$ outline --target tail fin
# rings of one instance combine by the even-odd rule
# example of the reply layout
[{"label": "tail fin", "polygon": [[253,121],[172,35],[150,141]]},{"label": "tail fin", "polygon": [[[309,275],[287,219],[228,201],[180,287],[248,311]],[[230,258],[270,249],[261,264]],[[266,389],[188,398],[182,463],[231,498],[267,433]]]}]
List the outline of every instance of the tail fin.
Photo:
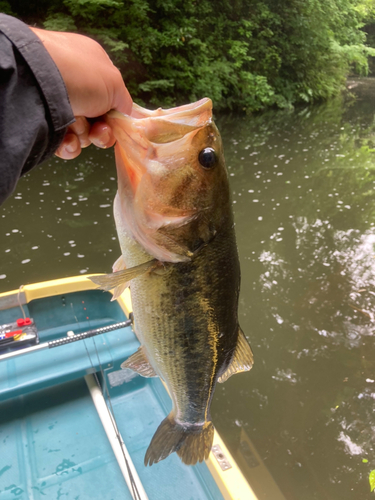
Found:
[{"label": "tail fin", "polygon": [[208,458],[212,445],[214,434],[214,428],[212,422],[208,421],[201,425],[184,424],[176,423],[171,412],[161,423],[155,433],[147,450],[144,461],[145,465],[151,465],[160,461],[168,457],[171,453],[176,452],[183,462],[188,465],[193,465]]}]

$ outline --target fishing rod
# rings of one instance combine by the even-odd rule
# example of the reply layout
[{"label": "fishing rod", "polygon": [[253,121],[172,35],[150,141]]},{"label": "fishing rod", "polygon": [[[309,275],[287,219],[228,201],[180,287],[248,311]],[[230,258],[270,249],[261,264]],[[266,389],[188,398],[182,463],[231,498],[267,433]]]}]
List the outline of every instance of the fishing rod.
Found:
[{"label": "fishing rod", "polygon": [[62,346],[68,344],[86,339],[92,337],[130,326],[132,324],[132,320],[130,319],[125,321],[120,322],[107,326],[89,330],[78,334],[68,334],[71,332],[68,332],[66,337],[61,338],[47,342],[5,353],[0,355],[0,361],[8,360],[13,358],[22,356],[30,353]]}]

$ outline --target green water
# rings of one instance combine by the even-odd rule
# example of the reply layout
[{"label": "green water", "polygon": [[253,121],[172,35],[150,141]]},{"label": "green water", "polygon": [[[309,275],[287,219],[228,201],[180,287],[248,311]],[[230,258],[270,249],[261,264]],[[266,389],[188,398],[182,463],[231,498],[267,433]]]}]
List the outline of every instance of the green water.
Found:
[{"label": "green water", "polygon": [[[213,421],[247,476],[253,481],[260,464],[268,470],[287,500],[333,499],[358,500],[373,498],[368,481],[369,472],[375,468],[375,349],[374,345],[375,257],[375,81],[363,80],[353,89],[358,99],[337,100],[329,104],[288,112],[273,112],[257,117],[218,117],[217,122],[223,138],[231,185],[242,273],[240,322],[254,349],[255,363],[252,372],[235,376],[217,387],[212,409]],[[14,196],[0,209],[0,291],[17,288],[22,284],[90,272],[107,272],[120,254],[112,214],[112,203],[116,188],[113,153],[90,148],[74,163],[53,159],[20,180]],[[268,480],[255,488],[260,499],[273,499]],[[244,451],[244,440],[253,443],[258,453],[257,464]]]}]

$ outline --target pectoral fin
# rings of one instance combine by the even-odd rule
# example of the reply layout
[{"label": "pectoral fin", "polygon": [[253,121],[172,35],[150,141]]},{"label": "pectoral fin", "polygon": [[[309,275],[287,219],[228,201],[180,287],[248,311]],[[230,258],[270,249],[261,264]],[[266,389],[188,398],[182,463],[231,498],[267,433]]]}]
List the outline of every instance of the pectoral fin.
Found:
[{"label": "pectoral fin", "polygon": [[[113,301],[117,300],[128,286],[129,286],[129,282],[125,282],[114,289],[113,294],[111,301]],[[126,266],[122,255],[121,255],[112,266],[112,269],[114,273],[126,269]]]},{"label": "pectoral fin", "polygon": [[95,276],[88,278],[93,282],[99,286],[102,290],[108,291],[122,285],[127,284],[133,279],[157,267],[158,263],[159,262],[155,259],[147,262],[131,268],[122,270],[117,272],[108,274],[103,276]]},{"label": "pectoral fin", "polygon": [[248,371],[252,368],[254,362],[252,350],[245,336],[240,327],[239,326],[238,339],[237,344],[232,361],[226,371],[219,377],[218,382],[222,383],[226,381],[229,377],[237,373]]},{"label": "pectoral fin", "polygon": [[126,361],[121,364],[121,369],[129,368],[141,375],[141,376],[149,378],[150,377],[156,377],[157,375],[149,362],[147,357],[142,346],[133,354]]},{"label": "pectoral fin", "polygon": [[118,271],[126,269],[126,265],[124,261],[122,254],[115,262],[112,267],[112,271],[114,272],[118,272]]}]

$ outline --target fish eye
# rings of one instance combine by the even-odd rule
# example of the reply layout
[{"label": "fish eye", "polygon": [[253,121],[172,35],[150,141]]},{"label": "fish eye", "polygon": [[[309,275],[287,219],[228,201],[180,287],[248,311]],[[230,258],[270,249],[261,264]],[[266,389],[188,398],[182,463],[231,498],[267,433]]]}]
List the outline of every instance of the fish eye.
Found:
[{"label": "fish eye", "polygon": [[210,169],[214,167],[216,163],[216,154],[214,149],[212,148],[204,148],[199,154],[198,159],[200,164],[206,169]]}]

